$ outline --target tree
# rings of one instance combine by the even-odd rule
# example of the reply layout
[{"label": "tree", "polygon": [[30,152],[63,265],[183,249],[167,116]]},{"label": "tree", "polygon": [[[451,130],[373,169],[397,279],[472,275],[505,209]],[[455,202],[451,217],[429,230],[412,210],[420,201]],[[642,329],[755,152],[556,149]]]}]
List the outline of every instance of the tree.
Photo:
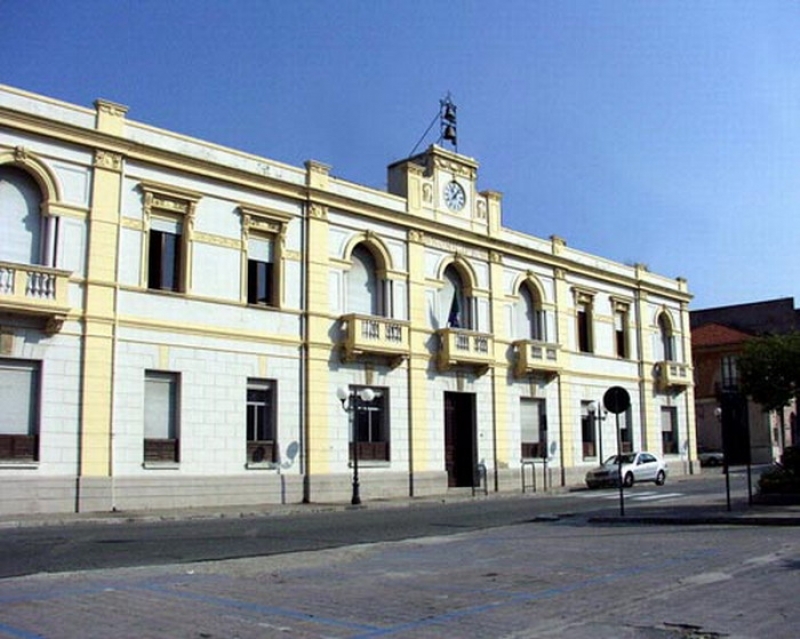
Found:
[{"label": "tree", "polygon": [[783,440],[784,424],[783,408],[788,405],[800,389],[800,333],[795,332],[781,335],[769,335],[752,339],[746,343],[743,354],[736,359],[740,375],[742,392],[768,411],[778,411],[781,421],[781,440]]}]

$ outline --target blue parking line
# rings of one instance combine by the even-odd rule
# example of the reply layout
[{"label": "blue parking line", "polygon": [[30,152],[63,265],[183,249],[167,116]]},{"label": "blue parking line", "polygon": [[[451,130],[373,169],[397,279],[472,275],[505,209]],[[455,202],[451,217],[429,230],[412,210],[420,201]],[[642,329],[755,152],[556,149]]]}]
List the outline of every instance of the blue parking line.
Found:
[{"label": "blue parking line", "polygon": [[188,592],[178,592],[162,586],[143,586],[142,589],[170,596],[187,599],[215,606],[266,615],[278,616],[295,620],[311,622],[323,625],[345,628],[352,630],[367,631],[367,636],[372,636],[372,632],[382,630],[377,626],[340,620],[331,618],[321,617],[311,613],[307,613],[283,608],[254,603],[244,602],[233,599]]},{"label": "blue parking line", "polygon": [[42,635],[30,632],[1,623],[0,624],[0,635],[5,635],[17,639],[44,639]]}]

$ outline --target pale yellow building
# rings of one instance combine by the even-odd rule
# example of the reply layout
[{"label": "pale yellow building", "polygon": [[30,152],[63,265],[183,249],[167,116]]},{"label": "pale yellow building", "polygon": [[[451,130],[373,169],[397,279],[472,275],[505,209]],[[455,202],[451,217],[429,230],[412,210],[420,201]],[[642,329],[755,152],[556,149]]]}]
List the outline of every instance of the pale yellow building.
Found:
[{"label": "pale yellow building", "polygon": [[621,418],[622,447],[663,453],[673,474],[687,472],[695,455],[687,283],[571,249],[561,238],[538,239],[503,227],[501,194],[478,187],[478,162],[437,146],[388,168],[388,193],[332,177],[330,167],[315,161],[294,167],[144,125],[128,118],[127,107],[99,99],[91,110],[0,85],[0,483],[0,513],[181,507],[207,505],[350,500],[356,461],[362,498],[440,494],[479,482],[481,491],[517,491],[548,474],[553,485],[580,484],[587,469],[616,451],[616,420],[589,410],[611,386],[625,387],[633,401]]}]

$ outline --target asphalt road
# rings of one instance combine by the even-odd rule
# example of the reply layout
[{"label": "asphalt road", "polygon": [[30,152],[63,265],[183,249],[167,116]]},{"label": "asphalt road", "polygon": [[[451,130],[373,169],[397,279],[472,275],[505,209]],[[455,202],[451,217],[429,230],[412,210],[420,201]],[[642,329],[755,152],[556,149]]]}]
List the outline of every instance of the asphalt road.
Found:
[{"label": "asphalt road", "polygon": [[[0,578],[31,574],[222,560],[335,548],[355,544],[439,536],[530,522],[552,516],[578,516],[589,513],[614,512],[617,507],[616,492],[612,491],[581,491],[551,496],[536,495],[482,498],[452,503],[427,503],[407,505],[369,505],[365,508],[320,512],[226,518],[108,523],[76,523],[0,530]],[[724,483],[717,474],[706,478],[667,483],[665,487],[637,486],[626,492],[626,512],[635,513],[657,505],[674,504],[712,498],[724,500]]]}]

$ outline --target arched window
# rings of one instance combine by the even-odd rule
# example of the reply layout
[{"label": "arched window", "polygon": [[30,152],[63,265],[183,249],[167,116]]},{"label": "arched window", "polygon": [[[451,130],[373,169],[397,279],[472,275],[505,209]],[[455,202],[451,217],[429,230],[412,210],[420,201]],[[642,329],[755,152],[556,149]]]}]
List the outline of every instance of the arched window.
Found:
[{"label": "arched window", "polygon": [[352,263],[347,275],[347,304],[349,312],[375,316],[384,316],[383,299],[380,281],[378,275],[377,263],[371,251],[365,245],[361,244],[354,248],[351,255]]},{"label": "arched window", "polygon": [[544,320],[544,315],[539,297],[536,291],[527,285],[521,285],[519,292],[520,301],[517,307],[517,335],[519,339],[528,339],[540,341],[545,341]]},{"label": "arched window", "polygon": [[0,260],[25,264],[42,264],[42,246],[44,225],[41,212],[42,194],[37,183],[26,171],[11,165],[1,165],[0,170],[0,227],[2,231],[0,238]]},{"label": "arched window", "polygon": [[440,292],[440,307],[444,318],[440,317],[441,326],[452,328],[473,329],[473,320],[471,310],[471,301],[464,292],[464,287],[462,279],[458,271],[454,266],[450,265],[444,270],[444,285]]},{"label": "arched window", "polygon": [[660,343],[662,358],[665,361],[675,361],[674,344],[672,324],[666,313],[661,313],[658,319],[658,323],[660,338]]}]

